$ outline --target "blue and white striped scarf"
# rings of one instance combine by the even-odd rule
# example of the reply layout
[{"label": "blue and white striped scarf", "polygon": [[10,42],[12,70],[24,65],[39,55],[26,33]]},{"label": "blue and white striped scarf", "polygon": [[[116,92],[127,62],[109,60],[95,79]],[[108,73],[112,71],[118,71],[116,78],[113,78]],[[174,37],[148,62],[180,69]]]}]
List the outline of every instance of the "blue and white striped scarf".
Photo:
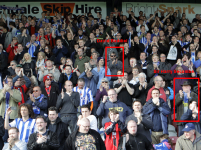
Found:
[{"label": "blue and white striped scarf", "polygon": [[[33,101],[32,105],[34,113],[38,115],[40,114],[40,108],[35,105]],[[44,96],[42,93],[40,96],[39,102],[41,103]]]}]

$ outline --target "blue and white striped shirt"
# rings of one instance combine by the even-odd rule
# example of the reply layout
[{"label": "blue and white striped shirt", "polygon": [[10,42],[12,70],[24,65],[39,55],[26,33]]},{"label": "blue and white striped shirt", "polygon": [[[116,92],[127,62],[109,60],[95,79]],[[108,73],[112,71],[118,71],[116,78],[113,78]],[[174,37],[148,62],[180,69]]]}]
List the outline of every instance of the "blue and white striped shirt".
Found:
[{"label": "blue and white striped shirt", "polygon": [[144,46],[147,44],[147,46],[145,48],[144,51],[147,55],[148,56],[147,50],[149,45],[151,44],[152,41],[150,39],[150,44],[148,44],[147,43],[148,43],[147,39],[146,38],[142,38],[140,41],[140,43],[144,44]]},{"label": "blue and white striped shirt", "polygon": [[[28,52],[31,56],[32,57],[36,57],[32,54],[35,52],[36,48],[37,47],[33,44],[31,44],[30,48],[29,46]],[[40,45],[40,42],[38,41],[33,42],[35,43],[39,45]],[[30,43],[29,41],[26,45],[26,46],[30,44]]]},{"label": "blue and white striped shirt", "polygon": [[35,119],[33,119],[29,118],[26,122],[23,122],[22,118],[18,118],[16,119],[9,124],[11,128],[12,127],[16,127],[19,131],[19,139],[22,141],[27,143],[29,139],[29,137],[32,133],[36,132],[36,123]]},{"label": "blue and white striped shirt", "polygon": [[85,105],[86,105],[91,102],[93,102],[93,96],[91,90],[87,87],[86,86],[82,89],[80,89],[77,87],[79,86],[73,88],[74,93],[75,92],[78,92],[80,95],[80,106]]}]

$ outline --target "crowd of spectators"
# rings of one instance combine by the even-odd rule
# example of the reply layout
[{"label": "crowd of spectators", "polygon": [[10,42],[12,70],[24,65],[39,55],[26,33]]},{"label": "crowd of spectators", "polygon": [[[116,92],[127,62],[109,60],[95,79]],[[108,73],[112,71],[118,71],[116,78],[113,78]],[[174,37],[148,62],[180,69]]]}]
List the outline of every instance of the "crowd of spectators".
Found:
[{"label": "crowd of spectators", "polygon": [[[139,15],[132,12],[132,8],[125,12],[119,12],[116,7],[110,15],[103,19],[100,11],[95,17],[91,13],[76,15],[70,13],[63,15],[58,11],[54,16],[50,16],[50,11],[42,12],[40,18],[25,15],[19,11],[8,15],[4,9],[0,19],[0,149],[7,150],[81,150],[152,150],[156,149],[173,150],[199,150],[201,141],[201,122],[188,123],[189,120],[194,121],[199,119],[200,95],[200,84],[195,77],[200,78],[201,72],[201,48],[200,44],[201,24],[201,19],[198,13],[191,22],[186,18],[186,14],[179,11],[171,12],[158,10],[147,16],[140,10]],[[173,143],[169,130],[172,125],[176,131],[177,142]],[[174,112],[177,120],[184,120],[175,124],[173,120]]]}]

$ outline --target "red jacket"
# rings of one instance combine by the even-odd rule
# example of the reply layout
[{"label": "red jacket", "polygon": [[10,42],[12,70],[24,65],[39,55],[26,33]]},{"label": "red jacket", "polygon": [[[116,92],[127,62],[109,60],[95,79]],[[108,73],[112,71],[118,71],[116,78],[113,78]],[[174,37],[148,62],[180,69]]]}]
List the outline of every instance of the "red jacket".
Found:
[{"label": "red jacket", "polygon": [[[166,103],[167,99],[164,89],[162,87],[158,90],[160,90],[160,98],[162,98]],[[156,87],[154,86],[150,89],[149,90],[147,96],[146,102],[147,101],[152,98],[151,94],[152,90]]]},{"label": "red jacket", "polygon": [[[121,131],[120,133],[121,129],[118,127],[118,123],[116,123],[115,126],[115,131],[116,135],[113,135],[113,133],[108,134],[110,135],[105,134],[106,136],[106,138],[104,142],[105,144],[106,150],[117,150],[118,148],[119,140],[121,136]],[[105,125],[104,129],[107,129],[111,124],[112,126],[112,122],[106,122]],[[114,140],[116,141],[114,144]]]},{"label": "red jacket", "polygon": [[7,53],[9,54],[8,59],[8,63],[9,63],[14,59],[15,55],[14,50],[15,52],[18,47],[17,45],[18,43],[17,44],[16,42],[15,47],[11,47],[11,45],[10,43],[6,50]]}]

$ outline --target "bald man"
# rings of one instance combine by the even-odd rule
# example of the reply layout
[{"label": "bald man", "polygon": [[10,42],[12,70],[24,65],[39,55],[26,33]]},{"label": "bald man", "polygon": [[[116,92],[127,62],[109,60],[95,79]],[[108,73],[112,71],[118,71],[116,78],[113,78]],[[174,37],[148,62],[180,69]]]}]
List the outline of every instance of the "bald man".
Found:
[{"label": "bald man", "polygon": [[[137,130],[137,124],[134,120],[130,120],[127,125],[128,134],[126,134],[125,139],[126,137],[125,148],[128,149],[133,150],[137,149],[141,150],[139,149],[148,150],[154,150],[154,149],[150,141],[143,135],[138,133]],[[118,149],[119,150],[123,149],[123,140],[124,136],[122,136],[119,142]]]},{"label": "bald man", "polygon": [[74,131],[77,120],[77,107],[79,106],[80,102],[80,96],[78,92],[74,92],[73,89],[73,85],[71,81],[67,80],[65,83],[64,87],[66,90],[66,92],[62,91],[57,100],[56,106],[59,111],[60,109],[61,120],[70,127],[71,132],[73,132]]},{"label": "bald man", "polygon": [[65,149],[71,150],[80,149],[87,149],[102,150],[106,150],[105,145],[99,133],[96,131],[92,129],[90,129],[90,122],[88,118],[82,118],[79,123],[79,127],[76,131],[69,135],[65,144]]}]

